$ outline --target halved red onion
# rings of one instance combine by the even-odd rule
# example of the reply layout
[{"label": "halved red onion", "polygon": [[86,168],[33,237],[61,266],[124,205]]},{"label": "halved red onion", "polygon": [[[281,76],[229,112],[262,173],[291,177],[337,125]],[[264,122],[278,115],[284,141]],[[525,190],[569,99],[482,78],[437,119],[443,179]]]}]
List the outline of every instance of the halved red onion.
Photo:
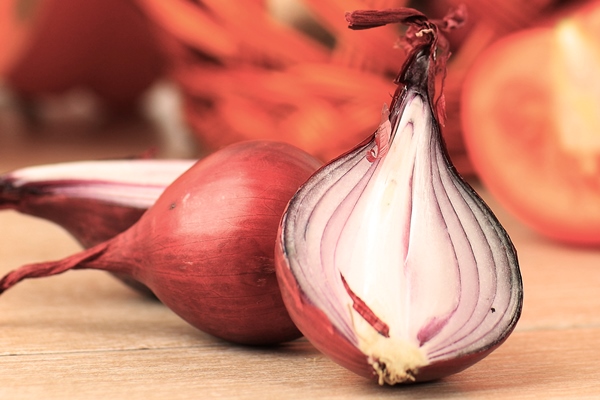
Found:
[{"label": "halved red onion", "polygon": [[483,358],[505,340],[515,327],[522,308],[522,284],[516,252],[506,232],[486,204],[457,173],[449,160],[433,105],[433,71],[436,66],[437,26],[422,16],[405,11],[402,21],[416,28],[415,45],[398,78],[399,85],[388,114],[385,108],[383,122],[373,136],[315,173],[292,198],[282,219],[276,250],[277,272],[286,305],[297,327],[318,349],[340,364],[361,375],[389,384],[436,379],[462,370]]}]

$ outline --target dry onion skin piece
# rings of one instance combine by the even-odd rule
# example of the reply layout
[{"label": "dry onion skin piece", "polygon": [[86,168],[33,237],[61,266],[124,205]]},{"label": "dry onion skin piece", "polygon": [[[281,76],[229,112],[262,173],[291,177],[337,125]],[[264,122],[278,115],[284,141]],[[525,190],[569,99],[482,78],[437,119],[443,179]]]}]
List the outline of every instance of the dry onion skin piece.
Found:
[{"label": "dry onion skin piece", "polygon": [[443,96],[434,101],[436,71],[443,71],[447,56],[439,29],[451,28],[461,16],[459,12],[440,22],[432,22],[415,9],[355,12],[346,16],[351,24],[362,21],[369,26],[398,22],[407,24],[406,42],[412,49],[396,81],[398,87],[389,109],[384,108],[381,126],[370,138],[318,170],[298,191],[291,200],[282,218],[276,246],[276,268],[285,303],[295,324],[314,346],[341,365],[382,385],[434,380],[462,371],[483,358],[505,341],[514,328],[521,314],[523,289],[516,251],[507,233],[484,201],[456,172],[449,158],[440,132],[439,115],[443,115]]}]

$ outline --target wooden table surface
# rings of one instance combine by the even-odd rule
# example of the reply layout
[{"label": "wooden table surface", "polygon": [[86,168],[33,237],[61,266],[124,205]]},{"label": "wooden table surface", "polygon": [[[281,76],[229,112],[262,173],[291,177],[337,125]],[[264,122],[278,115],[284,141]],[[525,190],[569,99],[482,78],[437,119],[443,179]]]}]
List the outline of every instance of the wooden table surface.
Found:
[{"label": "wooden table surface", "polygon": [[[485,192],[481,192],[511,235],[519,253],[525,288],[524,312],[516,330],[503,346],[479,363],[464,372],[433,383],[391,388],[380,387],[343,369],[322,355],[303,339],[274,348],[248,348],[227,344],[190,327],[158,302],[147,300],[105,273],[97,271],[73,271],[50,278],[25,281],[0,296],[0,399],[263,399],[387,399],[471,398],[492,399],[522,398],[532,399],[600,398],[600,250],[569,247],[550,242],[533,233],[512,218]],[[66,160],[125,156],[139,153],[160,142],[154,135],[141,133],[151,128],[127,124],[101,128],[91,134],[76,125],[59,125],[43,133],[14,134],[14,124],[5,120],[0,127],[0,167],[2,171],[27,165]],[[57,259],[79,250],[77,243],[60,228],[47,222],[8,211],[0,212],[0,274],[26,263]]]}]

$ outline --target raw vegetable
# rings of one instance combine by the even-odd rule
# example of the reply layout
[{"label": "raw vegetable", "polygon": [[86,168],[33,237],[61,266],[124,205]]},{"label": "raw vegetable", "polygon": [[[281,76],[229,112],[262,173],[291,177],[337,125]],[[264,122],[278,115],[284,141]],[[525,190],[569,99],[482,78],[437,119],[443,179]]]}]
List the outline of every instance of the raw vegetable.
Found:
[{"label": "raw vegetable", "polygon": [[600,15],[600,1],[592,1],[583,8],[558,17],[550,24],[522,31],[501,39],[483,53],[473,67],[465,83],[462,101],[462,121],[465,141],[476,172],[491,193],[513,214],[536,231],[550,238],[569,243],[588,245],[600,245],[600,112]]},{"label": "raw vegetable", "polygon": [[126,275],[146,285],[166,305],[190,324],[205,332],[229,341],[245,344],[273,344],[297,338],[300,334],[288,315],[282,300],[274,269],[274,248],[277,229],[282,212],[294,192],[320,165],[316,159],[295,147],[281,143],[256,141],[236,144],[214,153],[195,164],[167,188],[152,207],[130,229],[110,240],[59,261],[27,265],[9,273],[0,280],[0,293],[26,278],[54,275],[72,269],[98,269]]},{"label": "raw vegetable", "polygon": [[480,360],[504,342],[519,320],[522,304],[522,283],[515,250],[507,234],[486,204],[456,172],[449,160],[437,120],[444,114],[443,97],[435,97],[435,72],[443,72],[448,53],[439,29],[449,29],[460,24],[464,16],[462,8],[436,24],[414,9],[379,11],[358,11],[347,15],[350,26],[359,29],[397,22],[408,24],[406,40],[410,53],[397,79],[398,87],[389,110],[385,106],[380,126],[375,134],[315,173],[290,201],[282,219],[276,250],[276,265],[284,300],[292,318],[304,335],[320,350],[341,365],[382,385],[432,380],[458,372]]}]

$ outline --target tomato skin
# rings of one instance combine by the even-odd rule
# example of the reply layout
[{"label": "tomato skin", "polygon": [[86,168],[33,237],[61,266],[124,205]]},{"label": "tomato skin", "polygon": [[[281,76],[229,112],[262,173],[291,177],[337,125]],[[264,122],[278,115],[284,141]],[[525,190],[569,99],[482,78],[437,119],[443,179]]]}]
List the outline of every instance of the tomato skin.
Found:
[{"label": "tomato skin", "polygon": [[[565,84],[580,92],[593,91],[600,83],[589,82],[589,88],[576,86],[575,77],[568,74],[557,74],[561,63],[557,40],[557,26],[564,20],[558,19],[555,23],[549,26],[524,30],[501,39],[488,48],[475,63],[464,84],[461,102],[461,119],[466,148],[476,173],[495,198],[512,214],[534,230],[550,238],[567,243],[583,245],[600,245],[600,149],[594,135],[600,135],[600,127],[593,124],[585,127],[590,132],[581,132],[581,123],[574,132],[565,128],[565,121],[575,121],[569,113],[574,110],[581,114],[574,106],[564,107]],[[589,34],[600,56],[600,36]],[[600,13],[600,2],[594,2],[596,13],[597,17]],[[568,143],[578,137],[580,141],[575,148]],[[600,99],[600,93],[592,93],[589,99]],[[599,102],[588,106],[600,110]]]}]

